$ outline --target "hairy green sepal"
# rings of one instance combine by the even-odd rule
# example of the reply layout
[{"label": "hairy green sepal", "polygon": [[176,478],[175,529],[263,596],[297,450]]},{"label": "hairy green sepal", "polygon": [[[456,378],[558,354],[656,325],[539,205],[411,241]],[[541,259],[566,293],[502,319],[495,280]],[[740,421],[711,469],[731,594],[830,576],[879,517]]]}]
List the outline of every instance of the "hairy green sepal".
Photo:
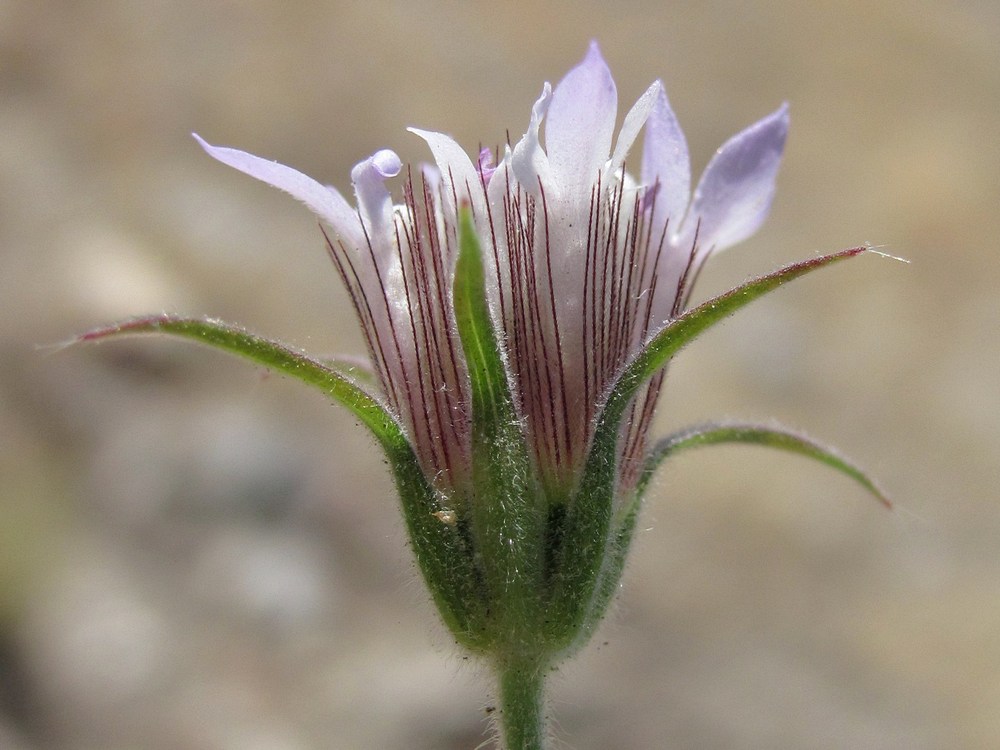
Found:
[{"label": "hairy green sepal", "polygon": [[478,574],[466,539],[434,514],[441,510],[440,497],[425,477],[401,424],[381,402],[344,374],[339,367],[332,367],[284,345],[255,335],[236,326],[209,319],[196,319],[167,315],[158,315],[135,319],[91,331],[77,338],[80,342],[99,341],[126,335],[165,334],[190,339],[241,356],[269,369],[295,378],[319,390],[348,409],[367,427],[386,453],[399,494],[405,520],[418,564],[444,620],[459,641],[473,649],[481,649],[484,643],[482,600],[479,595]]},{"label": "hairy green sepal", "polygon": [[459,253],[456,263],[453,292],[455,319],[469,376],[471,408],[471,458],[472,480],[467,499],[459,511],[468,515],[475,550],[482,567],[494,641],[493,658],[500,660],[528,660],[535,651],[540,658],[546,648],[539,642],[536,624],[543,609],[544,539],[545,500],[535,480],[522,426],[518,418],[501,349],[490,312],[482,251],[468,206],[459,212]]}]

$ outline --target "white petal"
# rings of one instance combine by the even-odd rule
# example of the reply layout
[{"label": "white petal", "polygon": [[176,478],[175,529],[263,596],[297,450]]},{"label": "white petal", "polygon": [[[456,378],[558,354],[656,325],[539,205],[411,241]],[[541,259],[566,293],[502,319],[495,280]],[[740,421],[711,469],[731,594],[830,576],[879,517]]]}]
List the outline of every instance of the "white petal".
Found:
[{"label": "white petal", "polygon": [[787,105],[783,105],[778,110],[742,131],[728,141],[716,152],[705,171],[695,192],[691,208],[684,222],[683,238],[692,238],[697,222],[701,221],[698,242],[705,253],[731,246],[747,238],[757,230],[767,216],[775,190],[775,181],[786,138],[789,121]]},{"label": "white petal", "polygon": [[439,189],[441,181],[441,175],[440,171],[436,165],[424,162],[420,162],[419,169],[422,178],[432,193],[436,193]]},{"label": "white petal", "polygon": [[528,129],[509,155],[509,160],[515,179],[532,194],[537,195],[539,190],[539,180],[544,184],[548,197],[555,198],[559,191],[558,186],[552,184],[551,173],[549,161],[539,142],[539,128],[552,100],[552,90],[550,84],[545,82],[542,93],[533,106]]},{"label": "white petal", "polygon": [[325,221],[346,241],[354,243],[361,234],[356,212],[336,189],[322,184],[290,167],[231,148],[212,146],[196,134],[192,134],[205,151],[215,159],[248,175],[286,192],[301,201],[318,216]]},{"label": "white petal", "polygon": [[622,166],[641,129],[645,125],[658,98],[663,91],[663,87],[661,81],[655,81],[636,102],[625,117],[608,168],[610,174],[616,173]]},{"label": "white petal", "polygon": [[615,83],[596,43],[592,42],[585,59],[567,74],[554,90],[546,124],[546,149],[554,178],[568,199],[573,196],[581,200],[589,200],[590,189],[609,156],[617,112],[617,95]]},{"label": "white petal", "polygon": [[449,136],[435,132],[422,130],[410,127],[409,131],[422,138],[428,145],[434,157],[438,170],[446,188],[443,197],[449,206],[452,218],[456,207],[452,203],[452,196],[456,197],[459,203],[469,201],[477,214],[484,205],[484,194],[480,174],[464,150]]},{"label": "white petal", "polygon": [[385,186],[384,181],[399,174],[402,165],[398,155],[387,149],[377,152],[354,167],[352,171],[352,178],[360,212],[370,238],[377,248],[388,234],[391,223],[393,207],[390,192]]},{"label": "white petal", "polygon": [[691,182],[689,152],[683,132],[670,106],[665,91],[661,88],[657,94],[655,102],[646,124],[640,181],[650,190],[655,189],[653,227],[654,234],[659,235],[665,222],[670,219],[672,229],[678,229],[690,199]]}]

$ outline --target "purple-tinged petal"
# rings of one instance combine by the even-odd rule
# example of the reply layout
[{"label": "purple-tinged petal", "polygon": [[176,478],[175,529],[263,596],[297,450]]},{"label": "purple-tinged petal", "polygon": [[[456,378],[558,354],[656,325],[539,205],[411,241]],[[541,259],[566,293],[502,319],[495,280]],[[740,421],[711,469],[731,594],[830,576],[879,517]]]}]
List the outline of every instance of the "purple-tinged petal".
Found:
[{"label": "purple-tinged petal", "polygon": [[384,186],[384,181],[399,174],[402,164],[397,154],[391,150],[383,149],[356,165],[352,171],[352,180],[360,211],[371,240],[378,245],[385,236],[391,223],[393,206],[390,191]]},{"label": "purple-tinged petal", "polygon": [[494,159],[493,152],[487,147],[483,147],[480,152],[478,159],[477,169],[482,177],[485,184],[488,184],[493,174],[496,170],[494,163]]},{"label": "purple-tinged petal", "polygon": [[757,230],[767,216],[775,190],[775,181],[785,143],[789,122],[788,108],[786,103],[773,113],[737,134],[719,148],[707,167],[696,190],[682,233],[685,239],[691,239],[700,219],[698,242],[703,254],[733,245],[747,238]]},{"label": "purple-tinged petal", "polygon": [[248,175],[286,192],[301,201],[318,216],[325,221],[346,241],[356,243],[360,235],[357,213],[335,188],[324,185],[294,169],[276,162],[264,159],[233,148],[213,146],[196,134],[192,134],[204,150],[215,159]]},{"label": "purple-tinged petal", "polygon": [[656,80],[636,102],[627,114],[621,127],[609,165],[608,170],[611,174],[616,173],[622,166],[642,127],[646,124],[657,101],[663,90],[662,82]]},{"label": "purple-tinged petal", "polygon": [[564,77],[554,90],[546,124],[546,149],[554,178],[559,186],[559,190],[567,196],[575,196],[584,201],[589,200],[591,186],[604,166],[610,152],[617,112],[617,92],[613,78],[596,42],[592,42],[584,60]]},{"label": "purple-tinged petal", "polygon": [[552,101],[552,90],[549,83],[545,83],[542,93],[533,106],[529,127],[525,134],[514,147],[510,155],[510,164],[515,178],[522,186],[533,194],[537,194],[539,179],[544,185],[551,199],[561,192],[561,185],[552,185],[550,161],[539,142],[539,129]]},{"label": "purple-tinged petal", "polygon": [[672,229],[678,229],[690,199],[691,181],[689,152],[684,134],[670,106],[666,93],[661,86],[646,124],[641,171],[641,183],[651,192],[647,194],[654,207],[653,226],[654,234],[660,234],[666,221],[670,220]]}]

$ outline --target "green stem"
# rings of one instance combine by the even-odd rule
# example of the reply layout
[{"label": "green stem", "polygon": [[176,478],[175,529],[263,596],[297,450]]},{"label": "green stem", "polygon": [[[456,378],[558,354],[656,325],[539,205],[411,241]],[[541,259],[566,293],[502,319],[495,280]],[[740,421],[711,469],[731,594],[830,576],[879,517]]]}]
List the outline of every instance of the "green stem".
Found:
[{"label": "green stem", "polygon": [[500,684],[500,722],[503,734],[504,750],[543,750],[546,745],[546,733],[543,696],[546,671],[544,664],[536,661],[517,661],[496,666]]}]

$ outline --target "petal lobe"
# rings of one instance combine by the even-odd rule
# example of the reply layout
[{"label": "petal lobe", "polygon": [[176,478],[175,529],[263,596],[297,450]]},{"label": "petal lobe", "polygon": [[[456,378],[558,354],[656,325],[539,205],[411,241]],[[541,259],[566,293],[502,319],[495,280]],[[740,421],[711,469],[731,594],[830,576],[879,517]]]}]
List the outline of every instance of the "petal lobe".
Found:
[{"label": "petal lobe", "polygon": [[290,194],[302,202],[346,240],[356,241],[360,234],[356,212],[336,189],[322,184],[293,168],[232,148],[213,146],[196,134],[191,134],[208,154],[217,160],[246,174]]},{"label": "petal lobe", "polygon": [[589,195],[589,185],[594,182],[600,169],[604,166],[610,152],[617,112],[617,90],[609,69],[601,54],[596,42],[592,42],[586,57],[561,80],[554,90],[546,124],[545,143],[554,178],[567,195]]},{"label": "petal lobe", "polygon": [[699,243],[705,253],[731,246],[751,236],[760,226],[768,214],[775,190],[775,182],[788,130],[789,118],[787,103],[771,114],[737,134],[720,147],[709,163],[695,192],[691,208],[685,220],[683,231],[685,237],[693,237],[695,227],[700,219]]}]

